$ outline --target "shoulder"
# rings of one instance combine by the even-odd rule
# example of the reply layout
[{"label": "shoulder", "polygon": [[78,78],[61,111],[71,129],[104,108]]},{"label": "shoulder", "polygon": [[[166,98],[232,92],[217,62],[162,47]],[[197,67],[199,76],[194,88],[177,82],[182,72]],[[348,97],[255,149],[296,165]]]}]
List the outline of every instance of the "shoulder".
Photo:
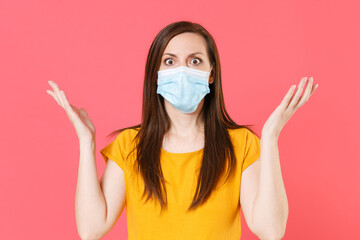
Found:
[{"label": "shoulder", "polygon": [[232,129],[228,129],[229,135],[232,139],[237,140],[235,139],[240,140],[238,139],[242,140],[247,138],[248,134],[252,134],[252,132],[249,128],[245,127],[239,127],[241,128]]},{"label": "shoulder", "polygon": [[136,148],[136,138],[137,134],[139,131],[139,129],[134,129],[136,128],[128,127],[130,128],[125,128],[120,132],[118,134],[115,139],[115,144],[120,151],[120,153],[124,159],[126,159],[130,156],[128,155],[132,155],[133,149]]},{"label": "shoulder", "polygon": [[126,153],[131,145],[133,145],[135,139],[139,129],[135,129],[130,127],[126,128],[125,128],[118,133],[113,143],[119,148],[122,153]]},{"label": "shoulder", "polygon": [[123,129],[116,137],[116,140],[119,141],[123,142],[124,140],[125,142],[132,141],[134,139],[139,131],[139,128],[129,128],[131,127]]},{"label": "shoulder", "polygon": [[235,148],[239,150],[246,151],[249,147],[250,146],[255,144],[253,143],[257,143],[260,141],[258,136],[255,131],[247,127],[240,127],[242,128],[233,129],[229,129],[228,131],[232,142]]}]

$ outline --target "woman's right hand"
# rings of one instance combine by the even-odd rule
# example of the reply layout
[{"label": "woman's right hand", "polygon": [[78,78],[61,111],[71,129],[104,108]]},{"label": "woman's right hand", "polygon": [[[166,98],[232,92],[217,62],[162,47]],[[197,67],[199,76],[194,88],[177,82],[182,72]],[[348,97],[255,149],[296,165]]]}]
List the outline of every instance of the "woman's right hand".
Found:
[{"label": "woman's right hand", "polygon": [[65,110],[75,129],[79,139],[79,141],[92,139],[93,141],[95,138],[95,128],[92,122],[88,116],[86,111],[82,108],[77,108],[69,103],[66,96],[64,91],[59,89],[57,84],[50,80],[48,82],[54,91],[46,90],[47,93],[52,96],[61,107]]}]

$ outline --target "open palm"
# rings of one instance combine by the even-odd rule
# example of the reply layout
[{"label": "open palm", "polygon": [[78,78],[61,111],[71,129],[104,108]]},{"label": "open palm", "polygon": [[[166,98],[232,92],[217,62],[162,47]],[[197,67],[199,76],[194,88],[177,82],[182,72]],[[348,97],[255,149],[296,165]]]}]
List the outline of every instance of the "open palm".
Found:
[{"label": "open palm", "polygon": [[50,90],[46,90],[47,93],[53,97],[56,101],[66,112],[73,125],[80,140],[85,139],[95,139],[95,128],[85,109],[81,108],[77,108],[69,103],[69,102],[64,91],[59,89],[58,85],[54,81],[49,80],[48,82],[53,89],[53,91]]},{"label": "open palm", "polygon": [[313,79],[311,76],[308,81],[304,92],[300,100],[300,97],[307,79],[307,77],[303,77],[300,82],[299,86],[294,96],[293,94],[297,85],[292,85],[288,92],[285,96],[281,103],[274,111],[267,120],[264,125],[262,131],[262,136],[269,136],[277,138],[279,137],[281,131],[287,122],[298,109],[305,104],[317,88],[319,84],[313,85]]}]

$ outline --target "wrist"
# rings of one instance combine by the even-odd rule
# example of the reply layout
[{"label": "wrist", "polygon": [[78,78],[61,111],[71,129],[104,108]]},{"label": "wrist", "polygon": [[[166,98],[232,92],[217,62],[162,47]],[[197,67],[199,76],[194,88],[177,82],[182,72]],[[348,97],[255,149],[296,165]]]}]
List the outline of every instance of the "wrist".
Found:
[{"label": "wrist", "polygon": [[95,138],[91,137],[85,137],[87,138],[83,137],[85,138],[79,138],[79,141],[80,147],[88,147],[95,148]]},{"label": "wrist", "polygon": [[278,139],[278,136],[276,134],[272,133],[262,133],[261,137],[261,141],[265,140],[268,141],[276,141],[277,143]]}]

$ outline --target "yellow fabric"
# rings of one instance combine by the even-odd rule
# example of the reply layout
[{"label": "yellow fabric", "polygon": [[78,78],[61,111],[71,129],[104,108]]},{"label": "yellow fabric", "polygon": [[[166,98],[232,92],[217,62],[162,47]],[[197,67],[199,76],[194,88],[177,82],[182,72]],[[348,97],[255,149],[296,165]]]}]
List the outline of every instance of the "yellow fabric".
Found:
[{"label": "yellow fabric", "polygon": [[199,207],[193,212],[185,212],[192,200],[196,186],[197,178],[201,165],[201,160],[203,149],[197,151],[185,153],[170,153],[161,148],[161,156],[160,160],[164,176],[167,182],[166,186],[168,201],[168,208],[160,216],[160,204],[152,198],[146,203],[141,199],[144,187],[142,180],[132,167],[135,161],[136,149],[127,159],[123,159],[135,145],[131,141],[135,136],[138,130],[128,129],[123,131],[109,144],[100,151],[106,163],[110,157],[125,172],[126,198],[126,208],[128,232],[128,240],[146,240],[150,239],[163,240],[190,239],[203,240],[239,240],[241,235],[241,221],[239,197],[240,193],[241,174],[246,168],[260,157],[260,139],[246,128],[228,130],[232,141],[237,159],[237,166],[234,177],[229,179],[225,184],[219,184],[220,188],[213,193],[205,204]]}]

